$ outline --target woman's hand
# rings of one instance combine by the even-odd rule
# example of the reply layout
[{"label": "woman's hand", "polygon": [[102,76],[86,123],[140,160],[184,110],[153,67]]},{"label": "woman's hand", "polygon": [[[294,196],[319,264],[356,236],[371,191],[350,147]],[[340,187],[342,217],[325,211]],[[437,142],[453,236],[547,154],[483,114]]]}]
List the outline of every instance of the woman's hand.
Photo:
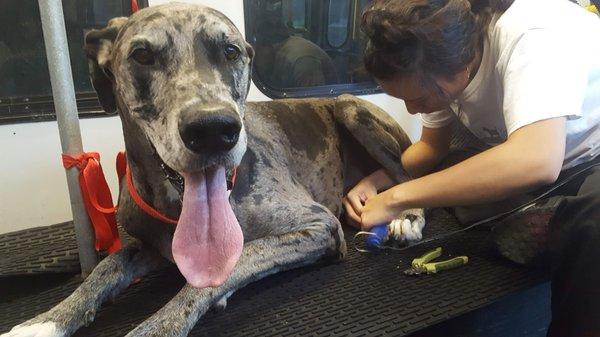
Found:
[{"label": "woman's hand", "polygon": [[365,204],[361,209],[360,220],[362,230],[368,231],[371,227],[382,224],[387,224],[396,219],[401,212],[405,210],[399,202],[398,194],[401,193],[400,190],[403,185],[398,185],[368,199]]},{"label": "woman's hand", "polygon": [[368,199],[377,195],[377,187],[374,180],[369,176],[362,180],[353,188],[347,194],[342,201],[346,211],[347,215],[348,224],[357,228],[361,228],[361,214],[365,203]]}]

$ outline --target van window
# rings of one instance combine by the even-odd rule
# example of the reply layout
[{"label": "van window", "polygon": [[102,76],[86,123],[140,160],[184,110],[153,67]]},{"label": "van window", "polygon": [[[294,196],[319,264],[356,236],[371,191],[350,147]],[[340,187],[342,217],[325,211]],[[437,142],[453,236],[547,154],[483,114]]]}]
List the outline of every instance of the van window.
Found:
[{"label": "van window", "polygon": [[344,0],[330,0],[329,5],[329,12],[327,24],[328,28],[327,35],[329,46],[336,48],[340,48],[345,43],[348,36],[349,29],[350,5],[350,1]]},{"label": "van window", "polygon": [[373,93],[378,90],[373,80],[365,71],[362,60],[366,38],[360,27],[361,13],[370,0],[244,0],[246,40],[251,43],[256,52],[253,70],[253,81],[261,91],[271,98],[316,96],[332,96],[347,92],[357,94]]},{"label": "van window", "polygon": [[[0,16],[0,123],[7,123],[21,121],[50,120],[55,118],[50,81],[38,4],[38,0],[2,0],[2,10]],[[62,0],[74,84],[79,112],[84,116],[104,114],[89,79],[87,61],[83,50],[84,36],[91,29],[104,27],[111,18],[118,16],[130,16],[132,0]],[[148,5],[138,0],[138,5]]]}]

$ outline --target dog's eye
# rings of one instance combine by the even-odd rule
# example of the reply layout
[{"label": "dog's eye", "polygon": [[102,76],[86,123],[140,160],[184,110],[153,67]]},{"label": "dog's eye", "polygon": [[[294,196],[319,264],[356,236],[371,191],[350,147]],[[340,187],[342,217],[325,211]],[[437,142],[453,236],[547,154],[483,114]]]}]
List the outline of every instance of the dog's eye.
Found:
[{"label": "dog's eye", "polygon": [[227,59],[227,60],[232,61],[237,60],[240,56],[241,53],[239,48],[237,46],[230,44],[228,44],[225,48],[224,52]]},{"label": "dog's eye", "polygon": [[153,53],[148,49],[144,48],[139,48],[135,50],[134,50],[131,56],[134,60],[140,64],[145,65],[151,65],[155,62]]}]

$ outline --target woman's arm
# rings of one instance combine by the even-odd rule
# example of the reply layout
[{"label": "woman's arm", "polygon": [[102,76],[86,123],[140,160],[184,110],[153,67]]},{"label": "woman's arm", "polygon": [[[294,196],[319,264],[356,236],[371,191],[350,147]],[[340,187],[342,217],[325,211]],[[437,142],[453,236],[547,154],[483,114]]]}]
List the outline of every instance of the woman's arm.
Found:
[{"label": "woman's arm", "polygon": [[561,117],[541,121],[525,126],[512,133],[506,142],[481,153],[447,169],[396,186],[368,200],[362,210],[361,217],[362,226],[366,229],[378,224],[389,222],[401,211],[409,208],[444,207],[478,204],[500,200],[531,190],[542,185],[553,183],[557,179],[563,164],[565,149],[565,117]]},{"label": "woman's arm", "polygon": [[[450,145],[453,124],[439,128],[431,128],[423,127],[420,140],[407,148],[404,152],[401,157],[402,164],[404,168],[412,178],[420,177],[432,171],[444,158],[448,153]],[[388,189],[398,183],[392,179],[383,168],[366,177],[361,182],[369,182],[378,190]]]},{"label": "woman's arm", "polygon": [[418,178],[432,172],[434,168],[440,164],[449,151],[454,123],[450,124],[440,128],[431,128],[423,127],[420,140],[409,147],[405,151],[402,155],[401,160],[404,168],[412,178]]},{"label": "woman's arm", "polygon": [[[452,124],[439,128],[429,128],[423,127],[421,138],[420,140],[406,149],[402,155],[401,159],[404,167],[411,177],[419,177],[429,172],[438,165],[448,152],[451,138]],[[376,195],[378,191],[387,189],[398,183],[383,169],[376,171],[364,178],[354,187],[348,193],[343,199],[343,204],[347,212],[351,225],[360,227],[362,209],[366,200]]]}]

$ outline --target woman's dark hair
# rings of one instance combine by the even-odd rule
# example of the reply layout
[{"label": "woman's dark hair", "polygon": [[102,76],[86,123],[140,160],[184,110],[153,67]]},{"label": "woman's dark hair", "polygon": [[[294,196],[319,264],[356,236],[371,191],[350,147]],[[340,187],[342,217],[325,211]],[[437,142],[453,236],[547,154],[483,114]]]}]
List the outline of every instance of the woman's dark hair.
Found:
[{"label": "woman's dark hair", "polygon": [[515,0],[374,0],[362,15],[362,28],[369,39],[364,57],[365,69],[377,79],[386,80],[396,76],[413,74],[425,79],[430,79],[434,76],[449,77],[464,69],[473,59],[494,13],[505,11]]}]

